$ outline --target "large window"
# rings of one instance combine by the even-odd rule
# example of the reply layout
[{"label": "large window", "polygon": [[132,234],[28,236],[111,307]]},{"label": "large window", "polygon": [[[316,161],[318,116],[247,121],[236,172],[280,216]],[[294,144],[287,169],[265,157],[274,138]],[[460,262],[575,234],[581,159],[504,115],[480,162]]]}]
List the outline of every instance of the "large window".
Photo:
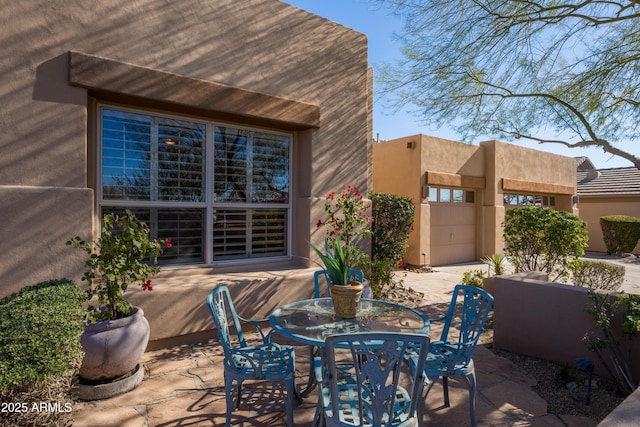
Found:
[{"label": "large window", "polygon": [[172,238],[173,247],[161,257],[164,262],[179,263],[213,263],[217,261],[288,256],[291,138],[288,134],[228,126],[216,123],[152,115],[104,106],[100,108],[99,199],[101,214],[129,209],[150,225],[153,237]]}]

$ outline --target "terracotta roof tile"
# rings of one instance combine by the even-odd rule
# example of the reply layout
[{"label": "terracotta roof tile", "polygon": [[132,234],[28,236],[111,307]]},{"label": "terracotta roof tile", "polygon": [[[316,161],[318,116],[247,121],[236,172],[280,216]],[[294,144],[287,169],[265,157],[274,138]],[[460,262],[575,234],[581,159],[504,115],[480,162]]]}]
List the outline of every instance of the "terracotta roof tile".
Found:
[{"label": "terracotta roof tile", "polygon": [[592,170],[577,170],[577,195],[617,195],[636,194],[640,195],[640,170],[634,167],[627,167],[623,168],[619,168]]}]

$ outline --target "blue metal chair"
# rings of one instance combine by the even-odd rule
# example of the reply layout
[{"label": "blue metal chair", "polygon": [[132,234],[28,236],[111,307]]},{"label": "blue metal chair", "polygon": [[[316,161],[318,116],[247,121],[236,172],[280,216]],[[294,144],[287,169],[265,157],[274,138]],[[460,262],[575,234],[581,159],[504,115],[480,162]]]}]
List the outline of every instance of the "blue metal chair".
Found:
[{"label": "blue metal chair", "polygon": [[[475,416],[476,379],[472,356],[492,306],[493,298],[489,293],[478,287],[463,285],[455,285],[451,302],[446,315],[440,318],[430,319],[432,326],[435,322],[444,321],[443,329],[439,341],[431,341],[431,347],[425,363],[424,371],[430,384],[425,395],[425,399],[438,376],[442,378],[444,393],[444,402],[446,407],[450,406],[448,387],[448,377],[455,376],[464,376],[469,389],[470,418],[472,427],[476,425]],[[416,356],[413,356],[410,364],[412,369],[416,369]],[[463,300],[458,304],[458,297]]]},{"label": "blue metal chair", "polygon": [[[331,293],[329,285],[331,282],[326,270],[319,270],[314,273],[314,283],[315,287],[314,292],[314,298],[322,298],[321,283],[324,282],[327,290],[327,294],[326,296],[330,297]],[[363,271],[355,269],[351,269],[349,273],[349,277],[357,276],[358,281],[363,282]]]},{"label": "blue metal chair", "polygon": [[[426,335],[395,333],[361,333],[328,336],[325,342],[325,359],[316,358],[316,375],[320,384],[317,410],[314,419],[313,426],[318,426],[324,421],[328,427],[338,426],[395,427],[417,427],[422,425],[423,389],[426,381],[422,370],[429,348],[429,339]],[[415,354],[416,370],[411,374],[412,380],[400,382],[402,372],[408,372],[403,362],[410,352]]]},{"label": "blue metal chair", "polygon": [[[295,356],[293,347],[269,342],[270,334],[265,336],[258,323],[267,320],[248,320],[237,315],[228,290],[227,286],[218,286],[207,295],[207,304],[215,324],[218,336],[224,350],[224,375],[226,399],[226,427],[230,426],[233,407],[233,382],[237,381],[237,396],[236,409],[239,405],[242,389],[242,381],[247,380],[266,380],[276,384],[284,385],[286,391],[285,402],[288,426],[293,426],[293,399],[295,395],[294,381],[295,375]],[[260,334],[263,343],[255,346],[247,346],[240,322],[248,322],[253,324]],[[232,341],[229,318],[237,339]]]}]

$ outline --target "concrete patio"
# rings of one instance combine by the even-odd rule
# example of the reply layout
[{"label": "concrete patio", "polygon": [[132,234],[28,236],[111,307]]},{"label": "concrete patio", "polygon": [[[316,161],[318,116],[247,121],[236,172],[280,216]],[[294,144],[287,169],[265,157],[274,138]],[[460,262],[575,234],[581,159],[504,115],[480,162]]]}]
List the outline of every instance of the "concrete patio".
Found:
[{"label": "concrete patio", "polygon": [[[135,389],[123,395],[99,401],[77,403],[74,408],[74,426],[115,426],[138,427],[173,426],[223,426],[225,418],[225,399],[223,379],[223,358],[221,346],[215,340],[204,343],[177,347],[145,353],[143,361],[146,373],[143,383]],[[478,426],[553,426],[586,427],[598,425],[592,420],[585,417],[555,415],[547,413],[547,402],[532,390],[536,380],[521,373],[511,361],[497,356],[484,345],[479,345],[474,356],[479,391],[476,401],[476,417]],[[240,408],[233,412],[233,426],[285,426],[284,408],[280,394],[264,383],[246,383]],[[487,268],[481,264],[467,264],[458,266],[436,268],[434,273],[408,273],[404,279],[406,285],[425,294],[422,309],[430,316],[437,315],[430,310],[442,310],[448,303],[453,286],[461,280],[462,272],[474,268]],[[442,389],[440,381],[432,389],[427,400],[423,424],[438,427],[460,427],[469,425],[468,392],[464,382],[452,379],[450,383],[451,407],[443,408]],[[313,418],[317,396],[314,390],[294,411],[295,426],[309,426]],[[299,345],[296,349],[297,385],[302,386],[307,382],[308,347]],[[634,273],[628,274],[635,285]]]}]

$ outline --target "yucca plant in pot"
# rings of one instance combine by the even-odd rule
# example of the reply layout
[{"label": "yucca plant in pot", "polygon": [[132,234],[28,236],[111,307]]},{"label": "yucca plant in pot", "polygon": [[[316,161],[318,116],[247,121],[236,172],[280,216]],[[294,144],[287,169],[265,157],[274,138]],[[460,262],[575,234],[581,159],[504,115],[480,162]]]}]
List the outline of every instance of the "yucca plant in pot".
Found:
[{"label": "yucca plant in pot", "polygon": [[[89,305],[86,313],[84,332],[81,337],[81,343],[85,354],[79,372],[81,384],[100,387],[94,388],[81,388],[80,397],[86,400],[100,399],[130,390],[141,382],[143,377],[140,361],[148,343],[150,332],[149,325],[141,308],[133,306],[123,297],[130,285],[140,285],[144,291],[152,291],[150,276],[158,273],[157,259],[165,249],[171,247],[171,239],[151,240],[149,227],[127,210],[123,216],[113,213],[103,216],[100,236],[95,242],[90,243],[77,236],[67,241],[67,245],[83,250],[89,256],[85,264],[86,270],[81,280],[88,282],[88,298],[97,302],[97,306]],[[119,384],[120,380],[125,381],[125,385]],[[117,384],[112,387],[107,384]]]},{"label": "yucca plant in pot", "polygon": [[[355,317],[359,301],[364,287],[362,283],[352,280],[351,274],[352,270],[360,265],[364,258],[364,254],[358,246],[359,241],[372,235],[369,227],[373,219],[368,211],[371,207],[356,187],[350,185],[340,191],[327,194],[325,205],[326,219],[317,221],[317,228],[325,227],[326,233],[323,251],[310,244],[315,253],[319,256],[326,271],[330,282],[330,290],[337,316],[351,318]],[[348,302],[343,303],[341,297],[346,292]],[[341,308],[346,306],[346,312]]]}]

